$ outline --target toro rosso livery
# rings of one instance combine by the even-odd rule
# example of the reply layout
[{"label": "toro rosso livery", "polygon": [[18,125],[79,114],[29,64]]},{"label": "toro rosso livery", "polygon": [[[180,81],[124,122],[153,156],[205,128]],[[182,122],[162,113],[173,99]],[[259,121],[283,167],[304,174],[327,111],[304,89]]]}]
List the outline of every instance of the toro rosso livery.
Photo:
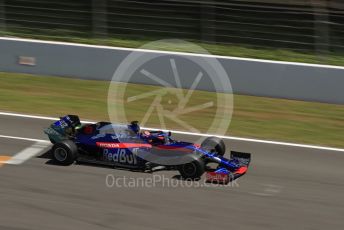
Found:
[{"label": "toro rosso livery", "polygon": [[[184,179],[198,179],[205,173],[208,182],[226,183],[245,174],[248,168],[250,161],[250,154],[246,153],[230,151],[230,159],[224,158],[225,150],[225,145],[223,141],[216,137],[208,137],[201,144],[197,144],[175,140],[171,138],[171,132],[155,131],[142,131],[136,121],[126,125],[113,124],[108,122],[100,122],[92,124],[81,124],[77,115],[68,115],[53,123],[49,128],[44,130],[53,144],[52,151],[52,159],[57,163],[65,165],[69,165],[75,162],[95,163],[133,170],[148,171],[154,171],[155,169],[178,170]],[[209,167],[216,164],[216,167]]]}]

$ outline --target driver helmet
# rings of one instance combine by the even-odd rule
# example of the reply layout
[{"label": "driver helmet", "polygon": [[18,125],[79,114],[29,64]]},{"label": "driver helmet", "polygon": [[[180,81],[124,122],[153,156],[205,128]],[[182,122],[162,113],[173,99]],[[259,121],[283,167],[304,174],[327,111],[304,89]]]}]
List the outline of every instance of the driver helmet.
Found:
[{"label": "driver helmet", "polygon": [[87,125],[83,128],[83,132],[88,135],[92,134],[94,130],[92,125]]},{"label": "driver helmet", "polygon": [[142,135],[146,137],[152,136],[150,135],[152,134],[148,131],[146,130],[142,132]]}]

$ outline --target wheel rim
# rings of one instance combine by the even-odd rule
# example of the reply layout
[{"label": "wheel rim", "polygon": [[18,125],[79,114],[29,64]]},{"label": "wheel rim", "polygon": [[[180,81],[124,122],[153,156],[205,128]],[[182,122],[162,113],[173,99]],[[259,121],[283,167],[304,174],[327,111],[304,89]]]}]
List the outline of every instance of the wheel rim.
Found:
[{"label": "wheel rim", "polygon": [[195,165],[193,164],[195,163],[189,163],[184,165],[183,164],[183,169],[184,173],[188,176],[193,176],[195,175],[197,170]]},{"label": "wheel rim", "polygon": [[67,151],[63,148],[59,147],[61,148],[56,148],[54,152],[54,155],[56,159],[60,162],[62,162],[66,160],[68,155]]}]

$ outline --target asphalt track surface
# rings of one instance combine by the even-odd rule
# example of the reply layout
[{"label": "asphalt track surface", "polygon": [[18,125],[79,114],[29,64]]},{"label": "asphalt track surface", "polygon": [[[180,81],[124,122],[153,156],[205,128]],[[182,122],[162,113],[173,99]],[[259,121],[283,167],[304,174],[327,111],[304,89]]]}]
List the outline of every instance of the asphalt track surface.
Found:
[{"label": "asphalt track surface", "polygon": [[[106,229],[286,229],[344,229],[344,152],[330,151],[230,140],[225,143],[233,150],[251,152],[253,157],[251,166],[247,174],[229,187],[221,186],[204,186],[201,180],[199,187],[194,183],[187,184],[173,177],[179,173],[162,171],[152,174],[126,171],[88,165],[58,166],[50,163],[48,158],[34,157],[20,165],[1,165],[0,170],[0,229],[18,230],[39,229],[81,229],[85,230]],[[0,115],[0,135],[4,135],[47,140],[41,130],[52,122],[45,120]],[[149,181],[158,176],[168,178],[164,183],[156,181],[152,187],[138,186],[134,188],[125,187],[124,181],[113,186],[106,186],[106,178],[108,174],[116,178],[126,177],[127,181],[142,177]],[[13,155],[32,145],[32,141],[12,139],[0,137],[0,155]],[[199,137],[185,135],[174,135],[176,139],[194,140]]]}]

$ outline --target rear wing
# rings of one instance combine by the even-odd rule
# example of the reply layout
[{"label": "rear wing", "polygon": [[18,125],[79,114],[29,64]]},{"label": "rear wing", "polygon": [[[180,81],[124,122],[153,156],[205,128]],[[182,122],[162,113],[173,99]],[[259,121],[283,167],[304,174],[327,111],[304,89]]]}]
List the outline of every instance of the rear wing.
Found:
[{"label": "rear wing", "polygon": [[60,117],[60,120],[55,122],[56,123],[52,124],[58,127],[64,128],[69,127],[75,128],[81,124],[79,117],[76,115],[67,115],[63,117]]},{"label": "rear wing", "polygon": [[76,115],[67,115],[59,118],[61,119],[57,121],[50,125],[50,127],[44,130],[44,133],[48,135],[49,138],[52,143],[61,142],[62,140],[69,139],[74,135],[75,131],[76,128],[81,125],[80,118]]}]

